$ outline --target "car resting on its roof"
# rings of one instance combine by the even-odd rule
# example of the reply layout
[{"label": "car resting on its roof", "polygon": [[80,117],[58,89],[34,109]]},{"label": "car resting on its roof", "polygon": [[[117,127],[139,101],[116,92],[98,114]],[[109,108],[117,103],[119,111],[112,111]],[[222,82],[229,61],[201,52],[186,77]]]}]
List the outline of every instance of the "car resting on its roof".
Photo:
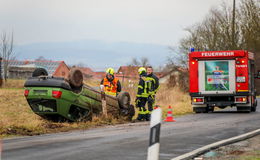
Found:
[{"label": "car resting on its roof", "polygon": [[[24,94],[33,112],[40,116],[44,118],[53,120],[58,121],[62,120],[77,121],[82,121],[91,120],[93,115],[97,115],[102,113],[102,102],[101,98],[102,94],[101,92],[87,85],[83,84],[83,77],[81,71],[75,68],[71,69],[71,70],[67,79],[63,78],[47,76],[45,72],[41,70],[41,71],[38,70],[34,72],[33,76],[26,81],[24,86],[25,90]],[[116,97],[105,95],[106,99],[107,113],[115,117],[124,117],[131,120],[135,112],[134,106],[130,104],[130,96],[128,92],[120,92],[118,96]]]}]

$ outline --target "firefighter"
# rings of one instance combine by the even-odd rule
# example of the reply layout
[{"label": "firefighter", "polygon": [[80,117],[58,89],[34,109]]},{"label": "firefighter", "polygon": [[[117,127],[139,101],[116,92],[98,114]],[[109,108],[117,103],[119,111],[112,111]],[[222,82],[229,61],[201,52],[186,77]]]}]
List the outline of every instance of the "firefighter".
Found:
[{"label": "firefighter", "polygon": [[146,115],[150,115],[149,110],[146,109],[145,106],[148,99],[150,89],[151,85],[151,81],[148,81],[147,78],[147,73],[145,68],[143,67],[142,67],[138,69],[138,72],[140,76],[138,87],[138,89],[136,99],[136,107],[140,108],[139,109],[138,115],[137,119],[138,121],[145,120],[149,121],[150,119],[151,118]]},{"label": "firefighter", "polygon": [[[153,69],[152,66],[148,66],[147,69],[147,80],[150,80],[152,85],[151,88],[150,93],[149,91],[148,102],[148,109],[150,113],[153,109],[153,107],[155,103],[155,96],[159,88],[159,78],[153,73]],[[148,117],[150,117],[149,114]]]},{"label": "firefighter", "polygon": [[121,85],[119,80],[117,79],[119,78],[114,77],[114,69],[112,68],[108,68],[106,71],[106,77],[101,81],[100,85],[101,91],[104,91],[105,93],[105,94],[113,96],[117,96],[118,93],[121,92]]}]

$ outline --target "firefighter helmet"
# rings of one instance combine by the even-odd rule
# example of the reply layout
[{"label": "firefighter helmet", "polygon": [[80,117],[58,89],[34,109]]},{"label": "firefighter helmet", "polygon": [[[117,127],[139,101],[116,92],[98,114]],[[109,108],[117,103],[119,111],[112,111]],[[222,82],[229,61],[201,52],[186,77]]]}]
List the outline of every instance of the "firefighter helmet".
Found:
[{"label": "firefighter helmet", "polygon": [[108,68],[106,71],[107,74],[114,75],[114,69],[112,68]]},{"label": "firefighter helmet", "polygon": [[146,73],[146,69],[144,67],[140,67],[138,70],[139,75],[142,75]]}]

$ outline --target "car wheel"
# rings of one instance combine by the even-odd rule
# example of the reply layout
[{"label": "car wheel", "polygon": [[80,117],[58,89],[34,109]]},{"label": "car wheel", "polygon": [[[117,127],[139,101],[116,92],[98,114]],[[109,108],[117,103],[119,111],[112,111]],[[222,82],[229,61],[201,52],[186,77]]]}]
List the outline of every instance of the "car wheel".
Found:
[{"label": "car wheel", "polygon": [[82,86],[83,84],[83,76],[82,72],[78,69],[76,68],[72,68],[69,73],[68,77],[68,81],[69,83],[72,87],[73,88],[78,88]]},{"label": "car wheel", "polygon": [[250,113],[251,112],[251,108],[253,107],[248,106],[250,107],[241,107],[237,106],[237,111],[243,113]]},{"label": "car wheel", "polygon": [[120,114],[121,116],[126,118],[126,120],[131,121],[133,116],[135,115],[135,109],[133,105],[129,105],[128,109],[120,109]]},{"label": "car wheel", "polygon": [[33,71],[32,76],[33,77],[46,76],[48,76],[48,73],[46,69],[42,68],[37,68]]},{"label": "car wheel", "polygon": [[209,108],[208,106],[208,111],[210,112],[214,112],[214,106],[210,106]]},{"label": "car wheel", "polygon": [[118,102],[121,109],[128,109],[130,105],[130,99],[131,101],[130,96],[131,95],[127,92],[123,92],[125,91],[121,92],[120,92],[117,97],[118,98]]},{"label": "car wheel", "polygon": [[251,108],[251,112],[256,112],[256,106],[252,106]]}]

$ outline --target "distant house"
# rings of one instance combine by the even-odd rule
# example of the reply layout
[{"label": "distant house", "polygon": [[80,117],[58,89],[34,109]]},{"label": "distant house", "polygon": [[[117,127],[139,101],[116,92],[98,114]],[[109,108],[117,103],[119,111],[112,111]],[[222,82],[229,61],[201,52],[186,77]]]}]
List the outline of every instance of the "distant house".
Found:
[{"label": "distant house", "polygon": [[86,67],[76,67],[82,71],[84,78],[94,78],[94,76],[95,72],[90,68]]},{"label": "distant house", "polygon": [[138,71],[139,67],[140,66],[120,66],[120,67],[117,72],[116,75],[118,77],[120,77],[126,79],[138,79],[139,77]]},{"label": "distant house", "polygon": [[106,76],[106,72],[94,72],[93,78],[96,79],[100,79],[100,80],[104,78]]},{"label": "distant house", "polygon": [[177,85],[179,85],[180,77],[181,73],[186,73],[188,72],[187,68],[180,68],[182,67],[178,68],[174,70],[172,70],[168,72],[162,72],[160,76],[158,77],[160,77],[159,81],[161,82],[159,83],[168,83],[169,81],[170,80]]},{"label": "distant house", "polygon": [[[65,77],[67,76],[69,72],[69,68],[68,67],[65,63],[64,61],[25,61],[11,60],[10,62],[9,60],[8,73],[8,78],[15,79],[25,79],[31,76],[33,71],[37,68],[43,68],[47,70],[49,76],[61,77]],[[3,64],[2,62],[2,66],[3,68]]]}]

